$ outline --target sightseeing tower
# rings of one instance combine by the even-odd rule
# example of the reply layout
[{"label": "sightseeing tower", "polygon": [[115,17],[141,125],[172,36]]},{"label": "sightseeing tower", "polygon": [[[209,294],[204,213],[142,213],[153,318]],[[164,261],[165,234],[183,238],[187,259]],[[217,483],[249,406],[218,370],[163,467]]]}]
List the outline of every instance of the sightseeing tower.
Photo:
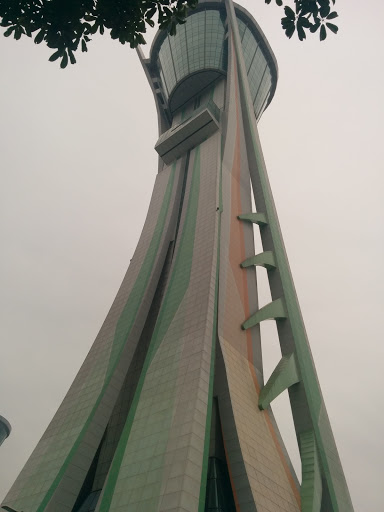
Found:
[{"label": "sightseeing tower", "polygon": [[[172,38],[164,30],[157,33],[147,60],[138,52],[155,98],[159,124],[159,138],[155,147],[159,155],[158,172],[145,224],[132,261],[106,319],[75,380],[54,417],[3,503],[3,509],[27,512],[349,512],[353,509],[319,386],[277,218],[258,135],[257,122],[274,95],[277,79],[277,64],[266,39],[255,20],[245,9],[229,0],[202,1]],[[269,404],[284,390],[288,389],[302,465],[302,483],[298,483]],[[260,337],[260,322],[269,319],[276,321],[282,357],[268,381],[264,382]],[[273,301],[259,309],[255,265],[266,268]],[[259,228],[264,252],[255,255],[253,225]]]}]

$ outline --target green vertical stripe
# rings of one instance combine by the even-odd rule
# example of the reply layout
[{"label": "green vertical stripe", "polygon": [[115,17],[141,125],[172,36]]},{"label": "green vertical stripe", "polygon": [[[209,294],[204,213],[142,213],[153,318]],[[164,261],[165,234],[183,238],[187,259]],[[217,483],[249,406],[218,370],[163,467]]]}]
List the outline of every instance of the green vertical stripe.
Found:
[{"label": "green vertical stripe", "polygon": [[106,380],[110,379],[117,364],[125,344],[125,342],[130,332],[143,298],[152,270],[159,247],[165,223],[175,176],[176,162],[172,166],[171,176],[169,180],[154,233],[137,278],[126,303],[117,323],[108,368],[106,375]]},{"label": "green vertical stripe", "polygon": [[[271,232],[277,265],[281,278],[289,318],[291,325],[296,350],[296,354],[307,398],[309,410],[312,420],[324,472],[326,478],[334,512],[339,511],[338,498],[335,487],[339,483],[333,481],[330,469],[330,463],[339,475],[343,476],[342,468],[337,456],[329,460],[324,444],[328,442],[328,450],[337,451],[329,422],[324,427],[327,440],[324,440],[318,424],[321,408],[324,407],[314,365],[312,358],[298,301],[282,238],[271,192],[263,159],[252,121],[254,114],[247,101],[246,86],[247,79],[244,75],[241,65],[239,65],[239,78],[242,95],[246,105],[245,116],[251,135],[254,154],[257,162],[257,169],[261,184],[269,225]],[[236,54],[238,62],[243,58],[239,43],[238,28],[235,24],[235,18],[233,4],[228,10],[231,22]],[[341,493],[353,509],[346,484],[343,481]]]},{"label": "green vertical stripe", "polygon": [[100,505],[100,512],[109,512],[118,479],[136,412],[147,373],[153,359],[182,301],[189,284],[192,265],[200,186],[200,145],[195,150],[195,157],[187,210],[179,247],[177,252],[173,271],[163,301],[140,377],[132,403],[110,470]]},{"label": "green vertical stripe", "polygon": [[[146,288],[153,266],[163,232],[174,182],[176,164],[174,164],[169,178],[159,215],[151,242],[132,290],[127,301],[133,310],[133,313],[126,305],[119,319],[114,338],[114,344],[119,346],[119,356],[123,347],[122,345],[128,335],[131,328]],[[81,431],[54,480],[37,510],[37,512],[43,512],[53,495],[81,442],[93,418],[111,379],[113,372],[118,360],[115,355],[113,367],[110,363],[104,384],[93,408]],[[135,303],[131,298],[135,289]]]},{"label": "green vertical stripe", "polygon": [[[222,157],[221,159],[219,181],[219,215],[217,233],[217,256],[216,265],[215,288],[215,293],[214,312],[212,338],[210,371],[208,397],[204,445],[203,462],[201,478],[200,489],[198,512],[205,512],[205,506],[209,457],[210,436],[212,416],[213,394],[214,377],[216,345],[217,341],[217,329],[218,307],[219,276],[220,266],[220,246],[221,224],[221,212],[223,211],[222,200]],[[223,153],[223,142],[221,138],[221,156]]]}]

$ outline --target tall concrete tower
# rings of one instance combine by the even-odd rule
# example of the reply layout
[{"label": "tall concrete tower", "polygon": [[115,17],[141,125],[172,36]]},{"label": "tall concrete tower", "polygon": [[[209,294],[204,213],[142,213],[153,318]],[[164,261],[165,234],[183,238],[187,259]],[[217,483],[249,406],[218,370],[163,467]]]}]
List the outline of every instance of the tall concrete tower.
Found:
[{"label": "tall concrete tower", "polygon": [[[349,512],[353,509],[316,375],[286,255],[258,137],[257,122],[274,95],[277,78],[277,64],[264,35],[250,14],[230,0],[200,1],[197,9],[191,12],[186,24],[179,27],[175,38],[159,31],[153,43],[149,60],[139,54],[155,98],[160,132],[155,148],[159,155],[158,172],[145,224],[133,258],[114,303],[90,351],[58,411],[4,501],[3,508],[25,512]],[[288,388],[302,464],[302,483],[297,481],[269,404]],[[260,337],[260,322],[269,319],[276,321],[283,356],[268,381],[264,383]],[[266,268],[273,301],[259,309],[255,265]],[[255,255],[253,226],[260,230],[263,251]],[[253,193],[257,211],[251,208]]]}]

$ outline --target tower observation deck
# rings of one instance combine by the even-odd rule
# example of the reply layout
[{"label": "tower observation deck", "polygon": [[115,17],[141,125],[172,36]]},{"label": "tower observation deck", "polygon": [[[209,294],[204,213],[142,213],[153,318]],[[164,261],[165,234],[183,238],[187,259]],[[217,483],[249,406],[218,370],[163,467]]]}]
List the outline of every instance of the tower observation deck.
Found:
[{"label": "tower observation deck", "polygon": [[[158,171],[145,224],[134,255],[116,297],[92,347],[55,416],[3,502],[4,510],[39,512],[354,512],[319,386],[283,242],[259,140],[257,123],[274,96],[278,72],[275,58],[258,24],[246,10],[229,0],[201,1],[172,38],[164,30],[156,35],[148,59],[138,52],[153,94],[158,115],[159,135],[154,147],[159,156]],[[284,390],[288,390],[302,465],[302,482],[297,479],[269,404]],[[268,319],[276,322],[282,357],[266,383],[263,374],[260,323]],[[259,308],[256,266],[265,268],[273,300]],[[259,230],[263,251],[255,255],[254,226]]]}]

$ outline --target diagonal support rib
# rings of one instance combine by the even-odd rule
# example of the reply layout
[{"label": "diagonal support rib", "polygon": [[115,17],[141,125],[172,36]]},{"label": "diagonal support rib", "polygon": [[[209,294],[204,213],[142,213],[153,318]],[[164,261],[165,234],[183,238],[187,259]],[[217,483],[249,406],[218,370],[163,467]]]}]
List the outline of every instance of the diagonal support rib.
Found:
[{"label": "diagonal support rib", "polygon": [[250,222],[257,224],[261,226],[269,224],[268,223],[266,217],[264,213],[248,213],[246,214],[242,214],[238,216],[238,219]]},{"label": "diagonal support rib", "polygon": [[275,259],[272,251],[265,251],[265,252],[258,254],[247,259],[241,263],[241,268],[246,268],[252,266],[252,265],[261,266],[269,270],[275,269],[276,267]]},{"label": "diagonal support rib", "polygon": [[314,431],[310,430],[300,434],[299,438],[302,469],[301,500],[302,512],[320,512],[322,495],[322,483],[319,462],[318,453],[316,444]]},{"label": "diagonal support rib", "polygon": [[266,385],[262,389],[259,396],[259,410],[265,410],[276,397],[291,386],[299,382],[300,380],[297,368],[296,361],[294,354],[283,356],[282,358],[271,375]]},{"label": "diagonal support rib", "polygon": [[281,298],[279,298],[263,307],[259,310],[253,315],[244,322],[241,327],[244,330],[251,328],[259,323],[264,320],[273,319],[282,319],[286,318],[286,314],[285,309],[283,302]]}]

